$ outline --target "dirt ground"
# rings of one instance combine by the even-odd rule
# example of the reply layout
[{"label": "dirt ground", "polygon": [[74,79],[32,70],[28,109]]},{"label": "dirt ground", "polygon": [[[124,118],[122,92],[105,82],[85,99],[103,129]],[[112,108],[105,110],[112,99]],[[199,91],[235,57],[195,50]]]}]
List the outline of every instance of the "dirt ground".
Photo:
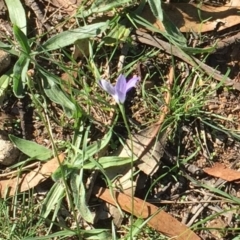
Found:
[{"label": "dirt ground", "polygon": [[[239,217],[239,210],[237,205],[216,193],[209,191],[200,184],[206,184],[220,189],[224,192],[239,199],[239,181],[225,181],[207,174],[203,169],[211,167],[216,163],[221,163],[227,168],[239,170],[240,139],[238,134],[240,130],[240,97],[239,90],[230,87],[222,86],[208,97],[203,107],[202,117],[209,125],[203,123],[200,118],[182,118],[172,136],[167,138],[163,156],[161,160],[161,168],[151,177],[147,177],[143,187],[137,188],[135,196],[144,199],[147,192],[151,189],[146,200],[163,209],[175,218],[189,227],[202,220],[195,231],[200,238],[208,240],[213,239],[231,239],[240,234]],[[9,98],[4,101],[1,108],[1,117],[3,135],[11,134],[31,140],[45,146],[49,146],[48,133],[32,105],[29,96],[19,100],[9,91]],[[37,39],[34,44],[38,45],[49,37],[75,25],[74,20],[64,21],[64,19],[69,19],[72,10],[69,6],[65,8],[56,0],[52,4],[47,1],[26,1],[24,5],[28,18],[29,37],[42,35],[46,31],[50,32],[45,36]],[[229,78],[236,82],[240,82],[240,46],[239,38],[230,44],[221,48],[207,57],[206,64],[218,70],[223,76],[229,68],[230,70]],[[158,113],[146,108],[141,102],[139,89],[131,92],[125,106],[129,106],[127,114],[132,123],[131,128],[133,132],[150,125],[149,119],[154,119]],[[161,66],[163,78],[167,78],[169,68],[172,60],[169,54],[161,52],[156,56],[150,58],[136,66],[136,72],[143,79],[147,73],[157,71]],[[217,40],[222,41],[237,35],[240,29],[240,25],[237,24],[221,31],[209,31],[203,34],[201,39],[189,40],[189,46],[194,47],[207,47]],[[54,139],[67,140],[71,139],[71,119],[60,126],[56,120],[60,118],[62,111],[56,104],[49,103],[49,107],[52,111],[51,125]],[[8,17],[7,9],[3,1],[0,1],[0,40],[6,42],[13,38],[12,27]],[[99,107],[95,106],[91,111],[96,122],[107,121],[112,117],[99,113]],[[137,56],[142,50],[149,51],[154,47],[137,41],[134,50]],[[92,128],[95,140],[102,135],[101,125],[97,124]],[[158,81],[158,75],[148,82],[150,90],[152,86],[159,86],[163,83]],[[123,125],[119,124],[116,128],[116,132],[122,133]],[[204,219],[215,214],[215,219],[205,222]],[[182,60],[176,57],[176,67],[180,66]],[[218,81],[212,80],[212,90],[217,85]],[[179,172],[168,171],[176,165]],[[64,73],[54,68],[55,73],[60,76]],[[221,118],[215,118],[205,112],[221,116]],[[89,203],[90,206],[95,203],[96,199],[92,198]],[[47,67],[51,68],[51,63],[43,62]],[[191,158],[190,162],[184,163],[184,159]],[[79,60],[79,64],[84,65],[84,60]],[[206,227],[214,229],[207,232]],[[213,128],[211,124],[222,129]],[[16,61],[13,56],[12,63]]]}]

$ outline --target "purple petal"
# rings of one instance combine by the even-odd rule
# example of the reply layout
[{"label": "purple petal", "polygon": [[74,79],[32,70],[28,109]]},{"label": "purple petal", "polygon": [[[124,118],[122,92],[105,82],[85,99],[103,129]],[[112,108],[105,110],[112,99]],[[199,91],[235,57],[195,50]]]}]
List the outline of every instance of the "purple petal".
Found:
[{"label": "purple petal", "polygon": [[115,95],[115,88],[107,81],[103,79],[102,79],[100,80],[99,81],[99,85],[108,93],[113,96]]},{"label": "purple petal", "polygon": [[126,79],[122,74],[118,77],[117,82],[115,88],[115,98],[117,102],[124,103],[124,102],[126,98],[127,86]]},{"label": "purple petal", "polygon": [[126,92],[130,90],[131,88],[135,87],[137,82],[139,79],[139,77],[135,76],[134,77],[130,79],[127,83],[126,88]]}]

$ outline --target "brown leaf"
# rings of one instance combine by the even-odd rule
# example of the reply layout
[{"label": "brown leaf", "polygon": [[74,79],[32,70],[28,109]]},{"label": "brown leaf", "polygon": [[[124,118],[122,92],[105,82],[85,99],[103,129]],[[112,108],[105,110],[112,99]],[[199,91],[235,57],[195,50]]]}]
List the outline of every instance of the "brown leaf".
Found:
[{"label": "brown leaf", "polygon": [[212,234],[215,239],[222,239],[223,234],[227,226],[227,224],[219,217],[217,218],[212,220],[207,223],[206,226],[207,228],[211,228],[209,230]]},{"label": "brown leaf", "polygon": [[[126,140],[124,146],[122,146],[113,154],[122,157],[132,157],[132,151],[135,157],[140,158],[135,164],[143,172],[148,175],[153,175],[157,170],[159,166],[161,158],[164,152],[164,149],[169,131],[165,131],[165,132],[160,134],[160,135],[156,140],[156,129],[158,126],[154,125],[136,134],[132,134],[133,146],[133,150],[131,150],[131,140],[129,139]],[[111,179],[115,178],[118,174],[124,174],[129,171],[130,167],[130,163],[125,165],[106,169],[107,176]]]},{"label": "brown leaf", "polygon": [[[157,207],[140,199],[131,197],[125,194],[119,192],[115,192],[115,198],[114,200],[109,190],[104,188],[100,188],[95,185],[93,192],[96,196],[109,203],[116,205],[116,201],[121,208],[121,209],[134,215],[139,218],[146,219],[150,217],[152,218],[148,221],[148,225],[158,231],[172,238],[170,239],[187,240],[185,239],[192,240],[201,240],[196,234],[170,215]],[[133,201],[134,210],[131,210],[132,202]]]},{"label": "brown leaf", "polygon": [[52,4],[60,9],[62,10],[60,11],[65,11],[70,15],[74,14],[76,11],[78,7],[78,3],[79,5],[81,1],[77,0],[52,0],[51,3]]},{"label": "brown leaf", "polygon": [[[234,26],[240,23],[240,18],[238,12],[240,9],[239,0],[232,0],[226,4],[222,6],[217,7],[204,4],[184,3],[172,3],[163,5],[164,10],[173,23],[183,32],[202,32],[213,31],[214,29],[221,30]],[[146,6],[143,11],[141,17],[146,19],[156,27],[162,30],[164,30],[162,23],[155,18],[151,12],[150,7]],[[201,21],[199,17],[200,15],[203,20],[208,20],[206,21]]]},{"label": "brown leaf", "polygon": [[36,186],[40,183],[44,181],[51,176],[51,175],[59,166],[59,161],[63,162],[65,156],[64,154],[60,154],[59,156],[52,159],[30,171],[29,173],[24,173],[19,176],[16,176],[12,178],[8,179],[0,180],[0,189],[1,187],[0,193],[2,198],[6,193],[6,190],[9,195],[13,195],[17,192],[21,192],[26,191]]},{"label": "brown leaf", "polygon": [[223,164],[219,163],[216,163],[213,167],[209,168],[207,168],[203,169],[204,172],[212,176],[220,178],[230,182],[231,181],[239,180],[240,178],[240,172],[234,171],[236,170],[226,168]]}]

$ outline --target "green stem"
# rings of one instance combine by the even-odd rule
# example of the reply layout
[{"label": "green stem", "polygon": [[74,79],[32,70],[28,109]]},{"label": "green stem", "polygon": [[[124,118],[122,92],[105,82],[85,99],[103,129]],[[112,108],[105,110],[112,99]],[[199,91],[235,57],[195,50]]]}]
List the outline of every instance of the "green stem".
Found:
[{"label": "green stem", "polygon": [[[133,177],[134,172],[133,168],[134,166],[133,161],[134,157],[133,146],[133,140],[129,125],[126,117],[125,108],[123,104],[119,103],[119,108],[123,118],[124,123],[126,127],[128,134],[128,138],[130,139],[131,145],[131,175],[133,179]],[[134,200],[133,202],[134,195],[133,180],[132,178],[131,181],[132,185],[131,187],[132,203],[131,202],[132,212],[133,212],[134,208]],[[132,239],[132,234],[133,230],[132,225],[133,227],[133,213],[132,214],[131,212],[131,216],[130,220],[131,224],[130,232],[130,236]]]}]

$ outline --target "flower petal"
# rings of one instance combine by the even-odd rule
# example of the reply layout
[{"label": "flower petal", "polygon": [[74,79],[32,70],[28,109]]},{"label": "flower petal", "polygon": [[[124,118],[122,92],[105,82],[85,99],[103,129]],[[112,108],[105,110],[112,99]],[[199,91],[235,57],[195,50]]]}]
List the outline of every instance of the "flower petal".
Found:
[{"label": "flower petal", "polygon": [[131,88],[135,87],[137,82],[138,82],[139,78],[140,77],[134,76],[127,82],[126,87],[126,92],[130,90]]},{"label": "flower petal", "polygon": [[99,80],[99,85],[108,93],[113,96],[115,95],[115,87],[112,86],[111,83],[110,83],[107,81],[103,79]]},{"label": "flower petal", "polygon": [[126,98],[127,87],[126,78],[121,74],[120,74],[117,80],[117,82],[115,88],[115,99],[118,99],[120,103],[124,103],[124,102]]}]

